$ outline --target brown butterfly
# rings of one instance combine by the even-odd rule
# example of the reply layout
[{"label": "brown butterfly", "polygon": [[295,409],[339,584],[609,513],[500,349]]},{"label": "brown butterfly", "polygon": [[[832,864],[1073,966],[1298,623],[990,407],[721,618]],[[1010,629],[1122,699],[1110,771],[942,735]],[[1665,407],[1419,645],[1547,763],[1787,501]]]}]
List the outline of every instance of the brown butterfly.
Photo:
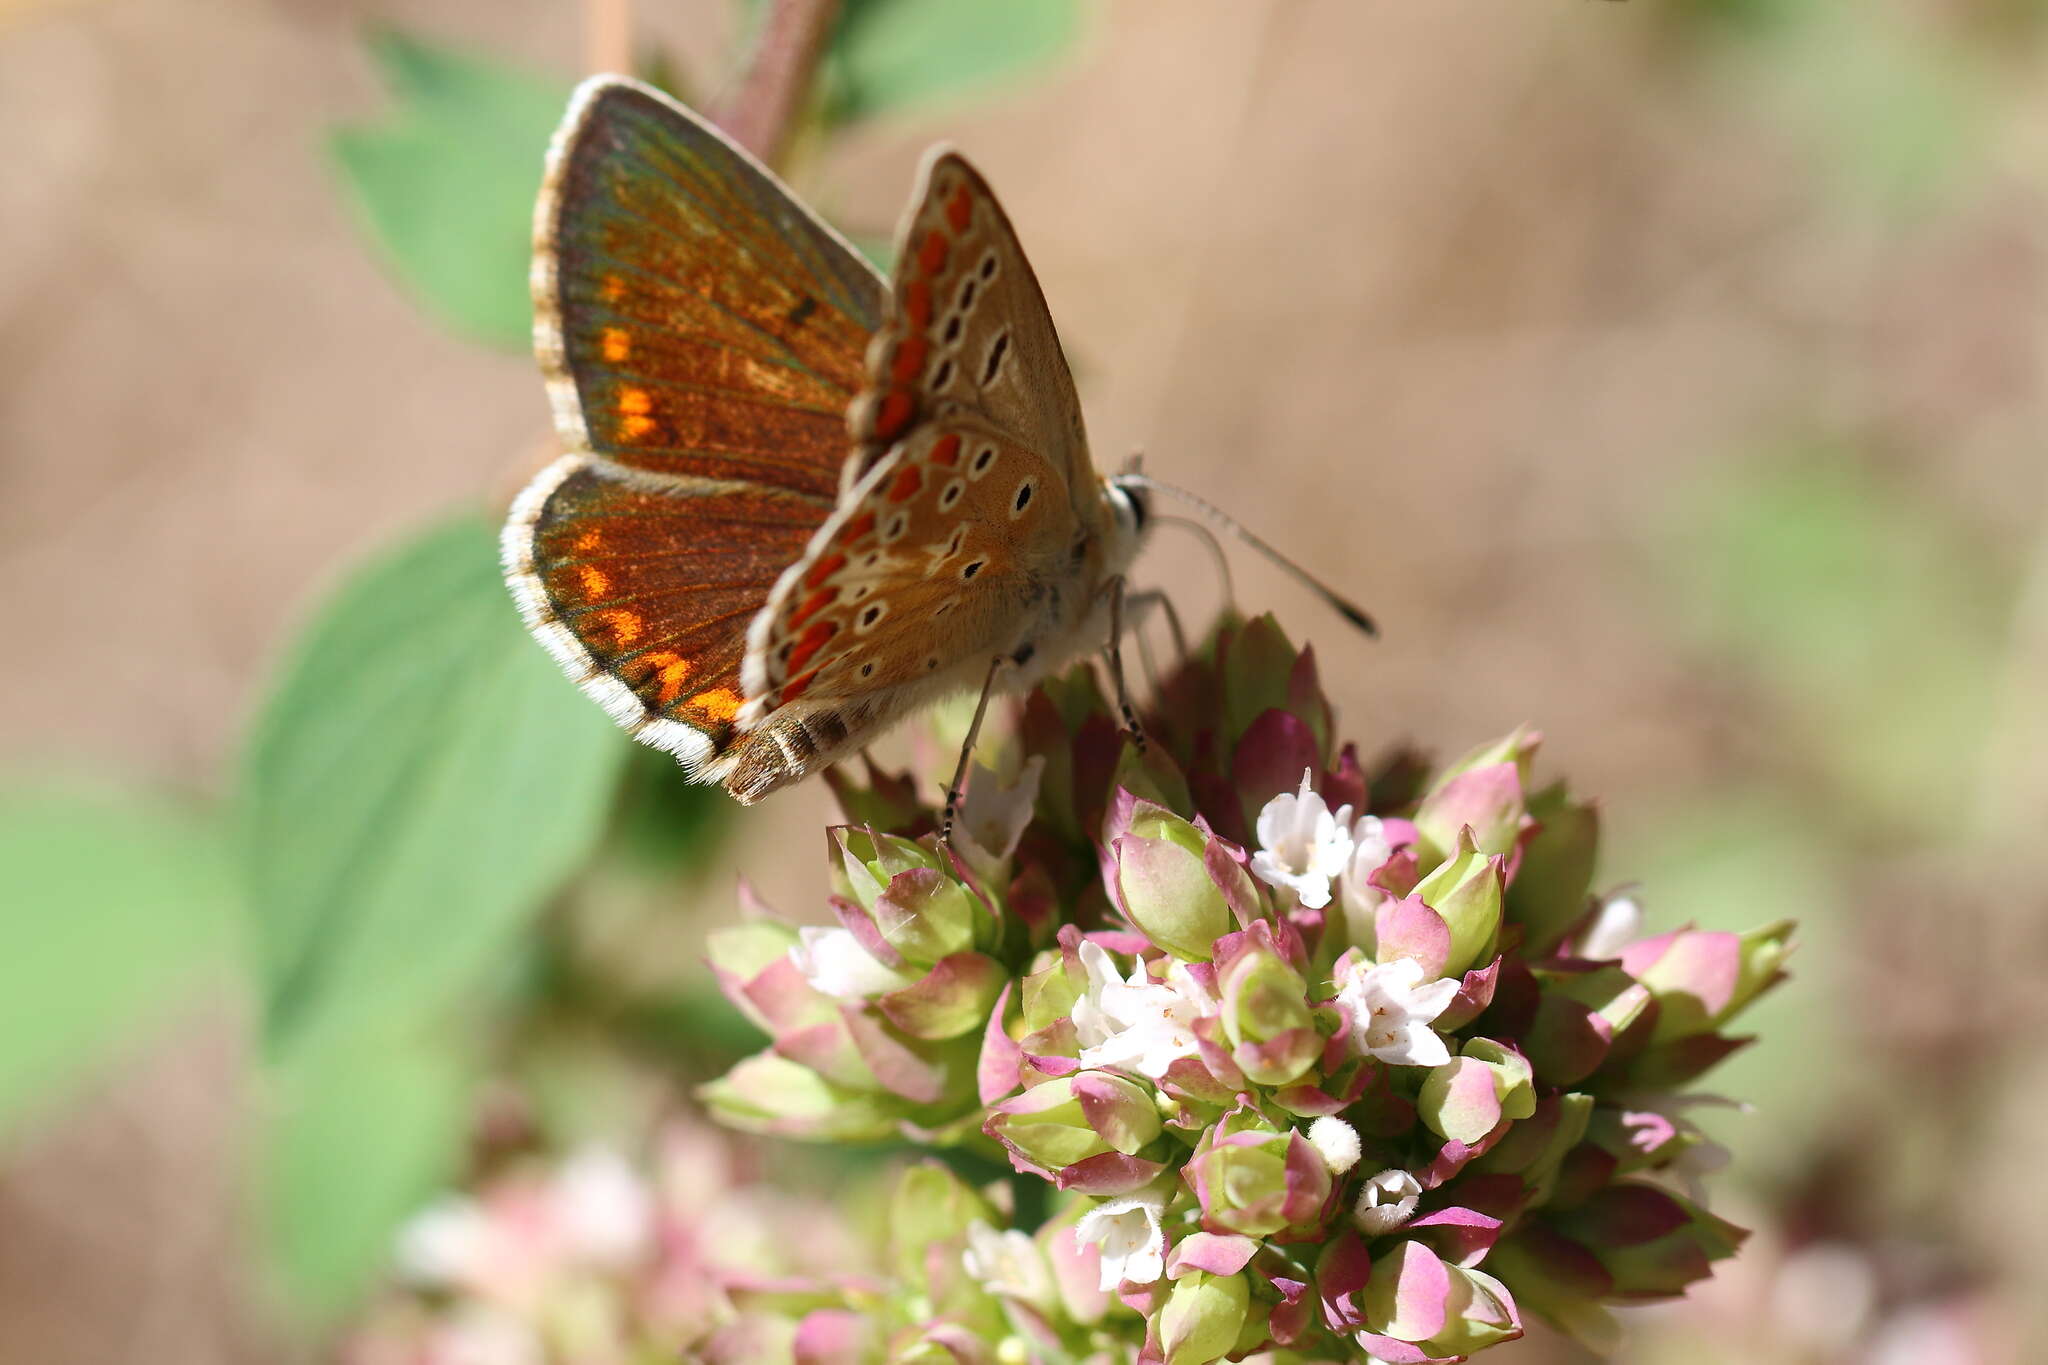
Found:
[{"label": "brown butterfly", "polygon": [[865,745],[895,719],[941,695],[980,686],[1022,687],[1086,650],[1110,646],[1124,577],[1148,526],[1151,479],[1094,472],[1076,392],[1041,290],[1008,219],[979,172],[948,149],[930,153],[897,238],[896,279],[887,282],[757,161],[688,109],[640,82],[605,75],[579,87],[550,151],[534,229],[535,339],[564,453],[515,500],[501,538],[506,579],[528,625],[576,682],[638,739],[674,753],[690,773],[749,803]]}]

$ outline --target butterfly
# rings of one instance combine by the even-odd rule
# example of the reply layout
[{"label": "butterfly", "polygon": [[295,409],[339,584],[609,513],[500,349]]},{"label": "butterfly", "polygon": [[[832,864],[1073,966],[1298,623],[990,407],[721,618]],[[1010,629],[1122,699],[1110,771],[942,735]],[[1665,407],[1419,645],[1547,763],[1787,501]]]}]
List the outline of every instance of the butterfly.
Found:
[{"label": "butterfly", "polygon": [[1122,581],[1149,527],[1148,480],[1095,472],[1071,375],[1042,292],[1005,213],[976,168],[951,149],[928,153],[896,240],[896,271],[887,281],[760,163],[687,107],[632,79],[602,75],[579,86],[550,150],[537,207],[532,275],[536,345],[563,453],[516,498],[502,532],[503,570],[527,626],[585,692],[637,740],[674,753],[689,774],[749,804],[864,746],[893,722],[942,695],[981,686],[1021,687],[1089,649],[1110,645]]}]

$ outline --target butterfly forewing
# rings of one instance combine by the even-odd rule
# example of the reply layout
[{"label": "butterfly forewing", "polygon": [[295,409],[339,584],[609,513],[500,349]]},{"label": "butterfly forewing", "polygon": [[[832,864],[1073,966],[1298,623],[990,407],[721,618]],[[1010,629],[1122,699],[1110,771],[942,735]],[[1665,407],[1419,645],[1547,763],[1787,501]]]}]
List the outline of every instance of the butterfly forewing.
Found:
[{"label": "butterfly forewing", "polygon": [[557,140],[536,221],[536,346],[554,389],[559,432],[568,449],[590,449],[624,466],[671,478],[756,481],[829,500],[846,453],[845,410],[863,381],[863,350],[881,319],[885,288],[872,269],[759,166],[687,111],[642,86],[615,80],[588,86]]},{"label": "butterfly forewing", "polygon": [[849,486],[918,424],[963,411],[1043,457],[1072,489],[1092,491],[1092,476],[1079,402],[1044,296],[1007,216],[979,173],[959,155],[945,150],[927,161],[918,198],[899,231],[891,314],[869,351],[868,384],[852,413],[856,448],[843,484]]},{"label": "butterfly forewing", "polygon": [[847,450],[845,407],[862,381],[864,348],[885,304],[884,287],[872,270],[743,152],[667,98],[631,82],[605,77],[581,88],[552,150],[536,221],[536,345],[568,454],[535,480],[514,506],[502,539],[508,578],[528,624],[577,682],[641,740],[669,748],[697,772],[734,743],[746,626],[830,512]]}]

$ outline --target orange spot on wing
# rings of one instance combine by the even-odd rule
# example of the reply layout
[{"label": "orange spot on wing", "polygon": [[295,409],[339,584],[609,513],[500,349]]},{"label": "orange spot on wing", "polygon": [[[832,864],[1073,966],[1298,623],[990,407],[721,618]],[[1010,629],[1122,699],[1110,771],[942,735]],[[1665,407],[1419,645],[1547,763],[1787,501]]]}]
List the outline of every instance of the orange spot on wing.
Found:
[{"label": "orange spot on wing", "polygon": [[820,588],[805,600],[790,617],[791,627],[799,626],[806,620],[838,597],[839,589],[835,587]]},{"label": "orange spot on wing", "polygon": [[888,493],[888,499],[893,503],[901,503],[908,500],[916,494],[922,485],[922,475],[915,466],[906,465],[897,472]]},{"label": "orange spot on wing", "polygon": [[846,524],[842,533],[847,544],[852,545],[864,538],[874,529],[876,518],[872,510],[861,513]]},{"label": "orange spot on wing", "polygon": [[730,687],[720,687],[698,693],[690,699],[691,703],[715,722],[728,722],[735,718],[740,708],[741,697]]},{"label": "orange spot on wing", "polygon": [[946,467],[957,466],[962,443],[961,437],[957,434],[948,434],[937,441],[931,449],[929,459],[933,464]]},{"label": "orange spot on wing", "polygon": [[630,334],[624,329],[615,327],[605,327],[601,334],[601,353],[606,361],[614,363],[624,362],[629,356],[631,348]]},{"label": "orange spot on wing", "polygon": [[651,674],[659,674],[658,704],[663,707],[671,706],[679,697],[693,669],[688,661],[672,651],[653,651],[642,657]]},{"label": "orange spot on wing", "polygon": [[905,313],[914,330],[921,331],[928,327],[931,319],[931,290],[928,282],[922,279],[912,279],[905,288],[904,297]]},{"label": "orange spot on wing", "polygon": [[778,704],[786,703],[794,700],[803,694],[820,670],[814,669],[793,679],[782,688],[778,697]]},{"label": "orange spot on wing", "polygon": [[596,617],[610,632],[615,650],[630,647],[644,632],[644,623],[638,614],[626,609],[614,608],[597,612]]},{"label": "orange spot on wing", "polygon": [[947,203],[945,211],[948,221],[956,232],[965,232],[971,219],[972,193],[968,185],[963,183],[956,190]]},{"label": "orange spot on wing", "polygon": [[573,550],[578,553],[588,554],[594,552],[601,547],[601,533],[595,529],[587,529],[579,534],[573,543]]},{"label": "orange spot on wing", "polygon": [[585,565],[579,568],[578,573],[581,586],[585,597],[592,600],[603,598],[610,590],[610,581],[608,575],[594,566]]},{"label": "orange spot on wing", "polygon": [[813,624],[798,642],[792,652],[787,666],[792,673],[801,669],[838,630],[838,623],[830,621],[820,621]]},{"label": "orange spot on wing", "polygon": [[891,440],[907,426],[913,414],[914,406],[912,396],[906,390],[894,389],[883,397],[876,424],[876,436],[884,441]]},{"label": "orange spot on wing", "polygon": [[891,366],[891,378],[897,385],[909,385],[916,379],[923,367],[928,348],[927,338],[920,332],[906,335],[899,344]]},{"label": "orange spot on wing", "polygon": [[846,554],[835,552],[815,564],[806,575],[804,581],[806,586],[815,588],[846,564]]},{"label": "orange spot on wing", "polygon": [[625,296],[626,288],[623,279],[615,274],[607,274],[602,280],[599,291],[600,298],[607,303],[616,303]]},{"label": "orange spot on wing", "polygon": [[624,439],[637,440],[653,432],[658,424],[648,415],[652,410],[652,400],[646,390],[632,386],[624,386],[618,392],[616,407],[621,416],[619,428]]},{"label": "orange spot on wing", "polygon": [[917,265],[926,276],[936,276],[944,270],[949,252],[948,244],[943,233],[936,229],[931,229],[917,251]]}]

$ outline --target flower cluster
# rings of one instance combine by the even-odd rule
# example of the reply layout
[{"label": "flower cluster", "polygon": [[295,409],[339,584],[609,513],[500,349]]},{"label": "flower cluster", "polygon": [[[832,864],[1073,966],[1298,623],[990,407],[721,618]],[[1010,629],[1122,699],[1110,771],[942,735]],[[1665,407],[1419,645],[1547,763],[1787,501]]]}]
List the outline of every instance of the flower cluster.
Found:
[{"label": "flower cluster", "polygon": [[1122,735],[1085,673],[1049,685],[1025,700],[1005,783],[977,771],[961,832],[946,846],[903,778],[838,783],[851,823],[831,832],[834,927],[795,929],[764,916],[714,938],[711,959],[728,994],[772,1042],[705,1092],[721,1119],[752,1130],[830,1140],[893,1137],[998,1150],[1018,1173],[1047,1182],[1055,1214],[1035,1231],[1005,1230],[993,1213],[945,1223],[972,1293],[918,1289],[892,1308],[905,1334],[816,1360],[1124,1360],[1192,1365],[1277,1349],[1300,1359],[1455,1360],[1518,1335],[1531,1312],[1600,1347],[1613,1339],[1608,1306],[1674,1297],[1735,1249],[1743,1233],[1702,1208],[1694,1180],[1713,1157],[1678,1091],[1742,1043],[1726,1026],[1781,975],[1789,925],[1740,934],[1683,929],[1643,938],[1632,898],[1592,893],[1598,813],[1559,785],[1531,785],[1536,736],[1521,730],[1431,775],[1405,753],[1366,770],[1353,747],[1336,745],[1313,661],[1266,619],[1224,631],[1164,685],[1143,746]]},{"label": "flower cluster", "polygon": [[699,1122],[675,1120],[661,1129],[643,1161],[594,1145],[552,1163],[525,1157],[492,1174],[472,1193],[451,1194],[413,1218],[400,1233],[395,1284],[344,1343],[338,1357],[346,1365],[540,1365],[561,1359],[604,1365],[685,1358],[711,1365],[750,1365],[791,1358],[798,1319],[820,1303],[835,1302],[864,1282],[840,1274],[869,1260],[864,1242],[829,1212],[758,1182],[759,1173],[723,1134]]}]

